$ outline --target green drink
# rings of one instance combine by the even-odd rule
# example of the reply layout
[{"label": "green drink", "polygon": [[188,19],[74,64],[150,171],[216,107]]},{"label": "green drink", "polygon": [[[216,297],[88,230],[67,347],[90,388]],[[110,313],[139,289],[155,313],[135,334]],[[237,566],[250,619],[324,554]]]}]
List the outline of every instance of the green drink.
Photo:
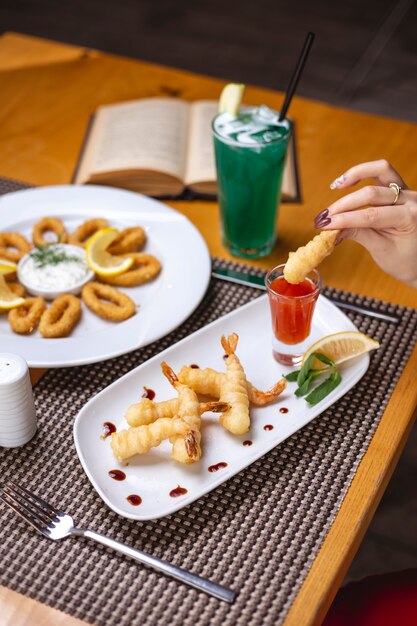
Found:
[{"label": "green drink", "polygon": [[252,258],[268,255],[273,249],[276,238],[276,222],[281,193],[281,186],[289,139],[291,134],[291,124],[287,119],[279,123],[277,113],[264,106],[241,109],[236,117],[227,112],[218,114],[212,123],[216,162],[223,243],[234,256]]}]

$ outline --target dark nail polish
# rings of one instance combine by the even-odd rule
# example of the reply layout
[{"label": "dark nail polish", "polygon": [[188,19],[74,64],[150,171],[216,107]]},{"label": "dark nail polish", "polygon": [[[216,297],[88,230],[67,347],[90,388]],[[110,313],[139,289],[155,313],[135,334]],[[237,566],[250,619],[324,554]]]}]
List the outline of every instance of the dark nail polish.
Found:
[{"label": "dark nail polish", "polygon": [[330,224],[331,222],[331,218],[323,218],[314,223],[316,227],[316,228],[320,229]]},{"label": "dark nail polish", "polygon": [[329,212],[328,209],[326,209],[322,211],[314,218],[314,222],[317,227],[319,222],[320,222],[327,217]]}]

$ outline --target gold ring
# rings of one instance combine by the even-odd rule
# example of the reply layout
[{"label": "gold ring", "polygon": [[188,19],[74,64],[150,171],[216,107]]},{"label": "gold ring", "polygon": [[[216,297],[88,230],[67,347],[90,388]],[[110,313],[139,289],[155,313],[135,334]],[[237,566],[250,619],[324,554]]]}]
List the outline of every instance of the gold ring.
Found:
[{"label": "gold ring", "polygon": [[395,195],[393,202],[394,206],[397,202],[400,194],[401,188],[397,183],[393,182],[389,184],[389,187],[394,191]]}]

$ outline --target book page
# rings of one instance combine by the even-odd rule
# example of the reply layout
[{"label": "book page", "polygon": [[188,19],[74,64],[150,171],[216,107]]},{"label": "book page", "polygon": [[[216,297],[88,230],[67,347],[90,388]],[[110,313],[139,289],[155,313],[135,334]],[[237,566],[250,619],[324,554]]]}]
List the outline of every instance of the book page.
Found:
[{"label": "book page", "polygon": [[78,178],[82,183],[84,178],[93,175],[126,170],[155,170],[183,180],[185,175],[186,149],[190,106],[187,102],[165,98],[151,98],[114,105],[107,105],[99,108]]},{"label": "book page", "polygon": [[211,123],[218,111],[218,102],[211,100],[203,101],[198,101],[191,105],[190,116],[190,127],[188,147],[188,156],[184,181],[188,185],[199,182],[216,182],[216,174],[214,152]]}]

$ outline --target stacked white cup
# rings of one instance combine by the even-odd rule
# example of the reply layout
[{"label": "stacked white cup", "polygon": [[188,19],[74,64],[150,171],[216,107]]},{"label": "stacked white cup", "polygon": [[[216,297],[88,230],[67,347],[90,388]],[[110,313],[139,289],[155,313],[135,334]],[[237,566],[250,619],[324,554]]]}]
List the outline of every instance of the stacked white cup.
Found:
[{"label": "stacked white cup", "polygon": [[0,446],[10,448],[21,446],[28,442],[35,435],[37,428],[36,415],[28,366],[25,360],[16,354],[6,353],[0,353]]}]

